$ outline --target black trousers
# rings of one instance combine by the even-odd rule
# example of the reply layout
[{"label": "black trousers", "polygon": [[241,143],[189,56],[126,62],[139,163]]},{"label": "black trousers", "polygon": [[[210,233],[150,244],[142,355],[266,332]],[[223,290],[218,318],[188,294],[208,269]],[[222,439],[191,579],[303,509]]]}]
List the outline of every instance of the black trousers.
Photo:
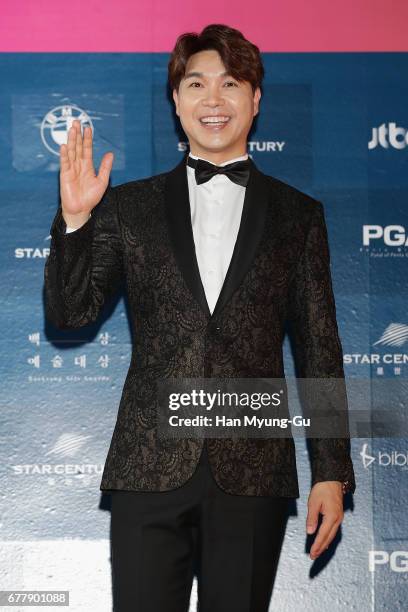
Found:
[{"label": "black trousers", "polygon": [[198,588],[198,612],[267,612],[287,522],[289,498],[282,498],[231,495],[223,491],[214,480],[208,460],[206,445],[195,473],[185,485],[174,490],[161,492],[112,491],[111,520],[111,553],[114,612],[188,612],[193,578],[197,574]]}]

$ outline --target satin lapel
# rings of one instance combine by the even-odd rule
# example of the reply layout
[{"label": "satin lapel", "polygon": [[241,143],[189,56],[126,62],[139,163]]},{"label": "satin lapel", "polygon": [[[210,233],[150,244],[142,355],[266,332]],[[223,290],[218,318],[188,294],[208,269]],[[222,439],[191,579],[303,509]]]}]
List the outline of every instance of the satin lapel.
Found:
[{"label": "satin lapel", "polygon": [[165,200],[166,214],[170,236],[175,257],[186,284],[208,318],[211,316],[200,274],[196,256],[190,209],[186,163],[187,153],[179,164],[167,174],[165,185]]},{"label": "satin lapel", "polygon": [[178,165],[166,175],[165,196],[166,215],[171,241],[178,266],[189,289],[209,320],[214,318],[227,303],[249,270],[262,235],[264,228],[270,190],[270,185],[267,179],[257,168],[250,158],[252,165],[250,179],[246,189],[240,225],[230,264],[219,297],[212,315],[209,308],[201,278],[196,256],[191,218],[186,167],[187,154]]},{"label": "satin lapel", "polygon": [[211,317],[216,317],[221,310],[227,303],[241,283],[251,266],[264,229],[270,190],[270,184],[268,180],[252,162],[250,178],[246,189],[240,225],[230,264],[217,302]]}]

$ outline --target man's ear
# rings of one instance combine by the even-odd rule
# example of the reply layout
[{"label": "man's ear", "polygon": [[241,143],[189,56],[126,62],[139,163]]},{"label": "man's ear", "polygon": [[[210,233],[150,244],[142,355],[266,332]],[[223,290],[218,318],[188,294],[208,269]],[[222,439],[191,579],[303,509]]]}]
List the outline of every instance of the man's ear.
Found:
[{"label": "man's ear", "polygon": [[261,92],[260,87],[257,87],[254,93],[254,116],[256,116],[258,114],[259,110],[259,104],[261,96]]},{"label": "man's ear", "polygon": [[172,94],[176,109],[176,113],[179,117],[178,99],[177,89],[173,89]]}]

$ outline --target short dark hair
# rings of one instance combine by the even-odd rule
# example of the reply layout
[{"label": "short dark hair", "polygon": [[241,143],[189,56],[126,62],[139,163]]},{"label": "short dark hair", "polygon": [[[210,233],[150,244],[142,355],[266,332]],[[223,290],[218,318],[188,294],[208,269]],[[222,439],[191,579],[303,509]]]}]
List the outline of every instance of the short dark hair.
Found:
[{"label": "short dark hair", "polygon": [[257,87],[261,87],[264,76],[264,69],[259,48],[254,44],[247,40],[240,31],[223,24],[209,24],[200,33],[190,32],[182,34],[178,37],[168,63],[168,79],[170,88],[178,91],[180,82],[184,75],[187,62],[192,54],[205,50],[216,50],[219,54],[224,65],[229,74],[239,81],[248,81],[251,85],[254,93]]}]

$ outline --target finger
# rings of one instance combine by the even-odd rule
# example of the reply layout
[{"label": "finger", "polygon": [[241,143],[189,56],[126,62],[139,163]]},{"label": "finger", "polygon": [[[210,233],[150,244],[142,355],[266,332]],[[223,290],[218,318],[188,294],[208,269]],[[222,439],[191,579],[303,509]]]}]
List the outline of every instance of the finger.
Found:
[{"label": "finger", "polygon": [[[335,536],[342,521],[338,520],[337,520],[330,530],[328,534],[319,547],[317,548],[312,547],[311,553],[316,556],[328,548]],[[313,549],[313,554],[312,552]]]},{"label": "finger", "polygon": [[102,180],[106,184],[108,183],[110,174],[112,168],[114,156],[113,152],[109,152],[105,154],[102,158],[98,173],[97,178]]},{"label": "finger", "polygon": [[82,159],[82,139],[80,122],[76,120],[74,123],[75,123],[76,135],[76,160],[78,161]]},{"label": "finger", "polygon": [[60,147],[60,167],[62,171],[68,171],[70,168],[70,163],[68,155],[68,149],[66,144],[62,144]]},{"label": "finger", "polygon": [[92,160],[92,130],[90,126],[86,126],[84,129],[84,135],[82,153],[83,159]]},{"label": "finger", "polygon": [[316,551],[321,549],[323,543],[326,539],[328,535],[336,521],[337,517],[332,514],[328,515],[325,515],[321,524],[316,538],[311,548],[310,554],[314,555]]},{"label": "finger", "polygon": [[76,131],[74,126],[71,126],[71,127],[68,132],[68,139],[67,144],[69,161],[72,163],[75,162],[75,155],[76,135]]},{"label": "finger", "polygon": [[306,530],[308,534],[310,534],[314,533],[317,527],[319,515],[319,511],[320,507],[319,506],[315,504],[315,505],[309,507],[306,522]]}]

